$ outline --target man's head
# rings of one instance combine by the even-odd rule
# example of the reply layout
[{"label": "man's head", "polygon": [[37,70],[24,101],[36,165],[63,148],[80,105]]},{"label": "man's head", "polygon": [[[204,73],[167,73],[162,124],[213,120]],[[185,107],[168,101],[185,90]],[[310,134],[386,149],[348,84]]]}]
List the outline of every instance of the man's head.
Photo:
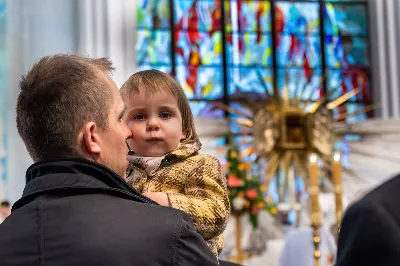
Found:
[{"label": "man's head", "polygon": [[21,91],[18,98],[17,107],[17,125],[18,131],[25,144],[30,155],[34,161],[62,158],[80,157],[95,161],[110,168],[122,176],[125,176],[127,147],[125,142],[130,137],[131,133],[121,118],[125,108],[116,86],[109,76],[113,69],[111,62],[104,58],[98,59],[92,59],[71,55],[56,55],[42,58],[22,78],[20,85]]},{"label": "man's head", "polygon": [[3,219],[7,218],[11,213],[11,204],[7,201],[2,201],[0,204],[0,217]]}]

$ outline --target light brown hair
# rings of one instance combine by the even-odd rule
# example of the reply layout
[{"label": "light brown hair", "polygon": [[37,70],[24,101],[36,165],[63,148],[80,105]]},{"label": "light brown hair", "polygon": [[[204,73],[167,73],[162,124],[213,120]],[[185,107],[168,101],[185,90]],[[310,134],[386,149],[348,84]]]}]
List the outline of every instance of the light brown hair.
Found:
[{"label": "light brown hair", "polygon": [[178,104],[178,108],[181,113],[182,119],[182,127],[185,137],[181,142],[182,143],[200,142],[195,129],[193,115],[187,98],[180,84],[172,77],[160,71],[152,69],[154,70],[146,70],[135,73],[123,84],[120,90],[121,96],[125,103],[137,93],[147,92],[151,93],[155,93],[163,91],[166,91],[172,94],[177,100]]},{"label": "light brown hair", "polygon": [[101,74],[104,73],[109,74],[113,69],[112,64],[107,58],[93,59],[72,55],[57,55],[44,57],[34,64],[27,74],[23,76],[20,82],[20,93],[18,97],[16,111],[16,119],[18,132],[24,142],[31,157],[35,161],[66,157],[80,157],[77,140],[78,134],[85,121],[94,121],[100,128],[107,129],[109,113],[113,104],[113,95]]}]

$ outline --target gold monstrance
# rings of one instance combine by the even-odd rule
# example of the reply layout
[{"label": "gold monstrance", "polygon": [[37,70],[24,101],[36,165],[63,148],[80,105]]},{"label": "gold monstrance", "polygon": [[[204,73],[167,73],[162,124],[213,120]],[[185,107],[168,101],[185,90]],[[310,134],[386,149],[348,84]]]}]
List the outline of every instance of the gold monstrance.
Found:
[{"label": "gold monstrance", "polygon": [[[314,229],[313,237],[315,249],[314,253],[315,265],[319,265],[320,253],[318,249],[319,241],[319,228],[321,224],[321,220],[318,203],[319,188],[318,183],[319,177],[318,162],[321,161],[324,168],[331,169],[335,177],[328,176],[328,180],[334,181],[336,200],[336,219],[339,225],[342,213],[341,179],[341,169],[337,165],[340,157],[334,150],[334,141],[343,136],[343,132],[335,132],[334,123],[347,117],[361,114],[359,112],[342,115],[335,120],[333,116],[333,110],[358,93],[358,89],[354,89],[334,100],[330,101],[331,96],[335,89],[330,90],[325,96],[315,101],[311,100],[311,96],[305,95],[306,84],[301,88],[296,89],[293,97],[289,97],[289,90],[287,85],[282,96],[276,87],[272,94],[264,83],[264,79],[259,75],[265,90],[266,96],[262,95],[256,100],[249,98],[240,102],[252,115],[235,110],[225,105],[220,105],[223,109],[240,117],[236,119],[237,123],[245,127],[252,128],[253,136],[253,146],[241,152],[243,157],[254,153],[259,157],[266,158],[267,164],[265,186],[262,186],[265,192],[271,180],[276,174],[279,167],[284,173],[284,181],[279,186],[279,202],[283,203],[284,193],[286,188],[294,190],[294,179],[289,173],[296,172],[304,181],[308,189],[311,201],[311,225]],[[368,112],[374,108],[367,105],[362,112]],[[296,194],[292,191],[288,191],[291,197]],[[291,198],[291,202],[296,200]]]}]

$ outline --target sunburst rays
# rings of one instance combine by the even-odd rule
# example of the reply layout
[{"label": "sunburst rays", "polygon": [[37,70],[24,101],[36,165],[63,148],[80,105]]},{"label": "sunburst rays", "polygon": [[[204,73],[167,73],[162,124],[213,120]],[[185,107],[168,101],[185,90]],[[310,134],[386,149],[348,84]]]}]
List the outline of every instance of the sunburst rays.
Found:
[{"label": "sunburst rays", "polygon": [[322,97],[316,100],[312,99],[316,91],[321,88],[324,78],[321,79],[319,84],[310,89],[310,83],[298,84],[291,95],[288,84],[288,75],[284,76],[286,85],[281,93],[276,87],[272,93],[266,85],[261,74],[257,72],[260,83],[264,89],[265,95],[260,95],[261,102],[250,98],[241,100],[241,102],[252,115],[239,111],[225,105],[219,105],[222,109],[237,116],[235,122],[243,127],[251,129],[254,139],[241,153],[242,158],[255,154],[258,160],[262,156],[267,162],[264,191],[267,189],[273,177],[277,175],[278,171],[282,171],[284,179],[278,182],[279,202],[283,202],[284,190],[294,187],[293,180],[287,177],[292,168],[302,179],[307,187],[307,165],[310,153],[314,153],[321,159],[326,169],[330,166],[331,158],[334,152],[334,142],[343,138],[346,131],[342,128],[335,132],[335,123],[342,121],[349,117],[372,111],[376,106],[365,106],[363,110],[352,113],[340,113],[337,117],[333,117],[334,110],[340,107],[350,99],[359,93],[360,89],[356,88],[332,100],[332,96],[338,88],[331,89]]}]

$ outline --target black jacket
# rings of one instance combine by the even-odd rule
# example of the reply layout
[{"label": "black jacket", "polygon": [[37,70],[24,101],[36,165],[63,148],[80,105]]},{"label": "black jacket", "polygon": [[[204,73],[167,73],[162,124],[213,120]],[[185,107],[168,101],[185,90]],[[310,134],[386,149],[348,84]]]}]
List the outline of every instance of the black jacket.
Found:
[{"label": "black jacket", "polygon": [[400,199],[400,174],[369,193],[362,199],[350,207],[345,214],[341,227],[339,238],[337,260],[337,266],[400,266],[400,211],[399,207]]},{"label": "black jacket", "polygon": [[216,259],[202,238],[195,230],[189,217],[179,210],[160,206],[143,196],[131,187],[113,171],[101,165],[82,159],[68,159],[36,163],[27,170],[27,183],[21,199],[14,204],[12,213],[0,226],[0,266],[7,266],[72,266],[150,265],[183,265],[192,266],[217,265]]}]

